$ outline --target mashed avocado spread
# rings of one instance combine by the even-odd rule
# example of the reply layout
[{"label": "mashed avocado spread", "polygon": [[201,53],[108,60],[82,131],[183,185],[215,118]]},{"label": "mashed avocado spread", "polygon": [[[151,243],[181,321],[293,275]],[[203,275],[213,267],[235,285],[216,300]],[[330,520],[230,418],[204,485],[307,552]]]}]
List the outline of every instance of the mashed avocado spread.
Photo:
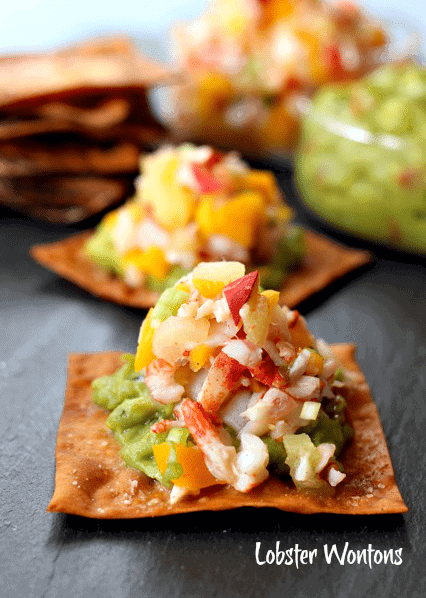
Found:
[{"label": "mashed avocado spread", "polygon": [[[113,374],[96,379],[92,384],[93,399],[96,404],[111,412],[106,423],[122,447],[121,455],[127,465],[143,472],[149,477],[157,480],[167,487],[171,486],[171,481],[182,475],[181,465],[177,462],[175,444],[194,445],[187,427],[173,427],[170,431],[154,433],[150,427],[163,420],[175,419],[173,413],[174,404],[163,405],[152,400],[148,389],[143,380],[143,376],[134,371],[134,355],[126,354],[121,357],[126,363]],[[315,446],[324,443],[332,443],[336,445],[335,457],[339,455],[353,434],[352,428],[345,422],[344,408],[346,404],[342,397],[323,402],[316,420],[297,432],[308,434]],[[289,468],[286,462],[287,454],[283,444],[274,440],[268,433],[262,437],[269,454],[269,469],[274,475],[285,476],[289,475]],[[160,471],[154,457],[154,444],[169,443],[171,448],[167,469],[163,475]],[[227,424],[225,428],[229,434],[234,445],[238,447],[239,443],[237,433]]]},{"label": "mashed avocado spread", "polygon": [[296,175],[298,186],[307,204],[323,218],[338,227],[364,237],[398,247],[421,252],[426,252],[426,69],[413,63],[385,65],[361,80],[352,83],[325,87],[313,99],[312,108],[304,120],[302,136],[296,159]]}]

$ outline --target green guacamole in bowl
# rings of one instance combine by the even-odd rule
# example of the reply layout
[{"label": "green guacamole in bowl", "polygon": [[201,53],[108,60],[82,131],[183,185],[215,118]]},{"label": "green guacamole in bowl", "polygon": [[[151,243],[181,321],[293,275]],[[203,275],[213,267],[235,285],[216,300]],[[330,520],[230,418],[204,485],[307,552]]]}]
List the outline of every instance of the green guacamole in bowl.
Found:
[{"label": "green guacamole in bowl", "polygon": [[411,251],[426,253],[426,68],[412,62],[388,64],[378,69],[363,79],[349,84],[323,88],[305,108],[306,114],[303,120],[302,136],[295,159],[296,181],[302,196],[307,205],[321,217],[336,227],[361,237]]}]

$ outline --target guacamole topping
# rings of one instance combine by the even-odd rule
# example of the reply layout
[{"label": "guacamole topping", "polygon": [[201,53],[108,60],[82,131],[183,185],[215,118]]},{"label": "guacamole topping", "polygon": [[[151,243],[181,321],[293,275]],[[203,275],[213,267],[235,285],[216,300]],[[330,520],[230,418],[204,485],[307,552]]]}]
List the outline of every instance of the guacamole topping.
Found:
[{"label": "guacamole topping", "polygon": [[314,491],[335,486],[346,477],[336,459],[353,433],[346,419],[346,403],[341,393],[351,382],[351,376],[338,365],[326,343],[316,340],[307,329],[305,321],[297,312],[278,306],[279,293],[273,290],[260,291],[258,271],[246,274],[244,265],[237,262],[211,262],[199,264],[192,272],[162,294],[155,307],[150,310],[141,327],[136,356],[124,355],[125,364],[114,374],[93,381],[93,399],[101,407],[111,411],[106,424],[122,446],[121,453],[126,464],[137,469],[171,489],[170,501],[174,503],[209,486],[227,483],[240,492],[248,492],[271,475],[290,476],[298,488]]},{"label": "guacamole topping", "polygon": [[357,82],[322,89],[313,99],[312,107],[304,120],[302,137],[296,160],[296,176],[298,185],[307,204],[322,217],[337,227],[367,238],[394,246],[425,253],[426,246],[426,68],[413,63],[386,65]]},{"label": "guacamole topping", "polygon": [[303,231],[289,223],[293,212],[282,203],[278,186],[272,173],[250,169],[235,153],[223,154],[209,147],[196,147],[188,143],[176,148],[166,146],[141,161],[141,174],[136,183],[137,191],[136,196],[104,218],[85,247],[86,256],[106,271],[121,278],[130,287],[143,287],[159,292],[172,285],[201,261],[223,259],[243,261],[251,270],[260,265],[269,287],[279,288],[290,269],[299,263],[304,254]]}]

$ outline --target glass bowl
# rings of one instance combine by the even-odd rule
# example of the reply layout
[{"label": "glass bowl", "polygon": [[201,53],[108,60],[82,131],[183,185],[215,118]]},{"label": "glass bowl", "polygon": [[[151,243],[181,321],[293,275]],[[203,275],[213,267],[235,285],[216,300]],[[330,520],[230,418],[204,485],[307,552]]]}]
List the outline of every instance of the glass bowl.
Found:
[{"label": "glass bowl", "polygon": [[316,94],[313,99],[299,99],[298,110],[303,113],[301,138],[294,158],[296,183],[301,197],[307,206],[328,223],[345,232],[393,247],[426,254],[426,68],[412,61],[384,65],[359,82],[326,88]]}]

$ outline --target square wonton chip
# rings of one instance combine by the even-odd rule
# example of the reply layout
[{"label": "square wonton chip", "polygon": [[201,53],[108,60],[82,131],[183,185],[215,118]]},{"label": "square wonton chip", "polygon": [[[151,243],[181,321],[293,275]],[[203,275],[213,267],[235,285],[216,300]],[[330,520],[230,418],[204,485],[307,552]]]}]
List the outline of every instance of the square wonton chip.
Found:
[{"label": "square wonton chip", "polygon": [[[154,305],[159,295],[144,288],[134,289],[128,286],[120,279],[105,272],[84,255],[83,247],[94,231],[87,231],[57,242],[33,246],[30,253],[37,262],[100,298],[130,307],[139,308],[148,308]],[[281,292],[281,302],[292,308],[315,293],[322,290],[333,281],[371,261],[373,257],[369,252],[345,247],[323,236],[310,231],[304,231],[307,250],[301,264],[292,271],[286,279]]]},{"label": "square wonton chip", "polygon": [[246,506],[269,507],[301,513],[371,514],[407,512],[407,508],[398,489],[379,416],[366,382],[356,362],[354,345],[336,345],[332,347],[340,362],[349,369],[359,374],[355,390],[345,394],[349,412],[355,432],[355,438],[346,448],[340,459],[344,464],[347,477],[331,494],[323,495],[299,492],[292,482],[271,476],[263,483],[247,494],[240,493],[228,486],[215,486],[202,490],[200,495],[187,498],[174,505],[169,505],[169,491],[137,470],[127,467],[120,457],[120,447],[105,425],[109,413],[92,403],[91,382],[97,377],[113,373],[122,363],[118,352],[83,354],[72,354],[69,359],[68,382],[64,409],[57,438],[55,491],[47,510],[101,519],[120,519],[149,517],[195,511],[223,510]]}]

